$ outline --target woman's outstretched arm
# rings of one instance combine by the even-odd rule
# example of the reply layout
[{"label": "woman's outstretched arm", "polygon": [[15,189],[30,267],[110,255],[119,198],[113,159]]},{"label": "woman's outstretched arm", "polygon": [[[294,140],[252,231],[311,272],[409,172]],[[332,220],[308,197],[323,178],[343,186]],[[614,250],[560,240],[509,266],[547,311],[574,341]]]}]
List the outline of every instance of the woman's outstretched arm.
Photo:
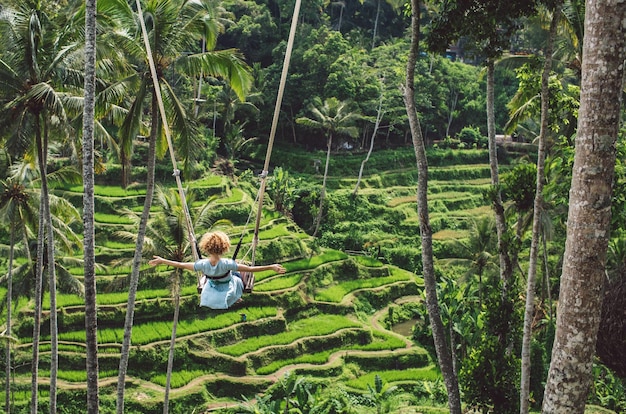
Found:
[{"label": "woman's outstretched arm", "polygon": [[161,264],[174,267],[194,271],[194,262],[179,262],[165,259],[159,256],[155,256],[148,263],[153,266],[161,265]]},{"label": "woman's outstretched arm", "polygon": [[250,266],[242,264],[238,264],[237,271],[252,272],[258,272],[262,271],[271,270],[281,274],[286,272],[286,269],[282,265],[278,264],[265,265],[255,266]]}]

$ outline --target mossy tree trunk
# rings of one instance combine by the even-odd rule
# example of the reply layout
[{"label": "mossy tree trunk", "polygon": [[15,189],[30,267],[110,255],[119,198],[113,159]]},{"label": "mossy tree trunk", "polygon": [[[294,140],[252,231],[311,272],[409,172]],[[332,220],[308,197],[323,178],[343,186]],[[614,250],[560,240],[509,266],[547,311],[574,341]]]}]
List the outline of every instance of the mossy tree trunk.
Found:
[{"label": "mossy tree trunk", "polygon": [[556,413],[583,414],[592,374],[592,367],[601,312],[606,256],[610,234],[612,190],[616,156],[616,140],[619,132],[626,50],[626,3],[622,0],[587,1],[585,18],[581,93],[572,180],[570,191],[567,231],[557,318],[557,326],[551,362],[545,392],[542,412],[548,414]]}]

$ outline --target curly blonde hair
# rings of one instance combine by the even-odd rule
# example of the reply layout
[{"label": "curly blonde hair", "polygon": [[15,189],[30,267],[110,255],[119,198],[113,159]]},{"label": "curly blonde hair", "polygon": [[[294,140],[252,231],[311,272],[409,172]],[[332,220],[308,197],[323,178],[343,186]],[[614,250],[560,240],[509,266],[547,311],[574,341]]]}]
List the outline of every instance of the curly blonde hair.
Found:
[{"label": "curly blonde hair", "polygon": [[205,233],[198,244],[201,250],[207,254],[212,255],[210,254],[222,255],[227,252],[230,248],[231,244],[228,235],[223,232],[219,231]]}]

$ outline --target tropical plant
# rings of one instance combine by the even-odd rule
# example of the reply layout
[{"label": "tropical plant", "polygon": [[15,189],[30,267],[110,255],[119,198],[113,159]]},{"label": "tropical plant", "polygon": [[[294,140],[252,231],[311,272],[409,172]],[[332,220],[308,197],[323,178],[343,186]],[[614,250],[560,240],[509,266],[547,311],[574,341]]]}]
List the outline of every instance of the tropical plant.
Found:
[{"label": "tropical plant", "polygon": [[411,0],[411,44],[406,67],[406,78],[405,83],[402,87],[402,92],[410,127],[412,140],[418,172],[418,187],[417,204],[420,230],[422,266],[426,303],[435,349],[448,394],[448,403],[451,414],[461,414],[461,399],[458,381],[458,377],[455,372],[453,358],[446,340],[445,330],[439,309],[439,304],[435,274],[432,238],[432,228],[430,224],[428,204],[428,165],[425,148],[425,143],[416,109],[415,98],[415,69],[419,47],[420,19],[420,7],[419,0]]},{"label": "tropical plant", "polygon": [[326,186],[333,136],[336,135],[347,135],[354,138],[358,135],[358,129],[354,126],[355,122],[361,118],[360,114],[350,111],[349,103],[345,101],[340,101],[336,98],[328,98],[322,103],[321,99],[315,98],[309,109],[311,113],[312,117],[300,117],[295,121],[298,123],[314,129],[319,129],[323,130],[326,137],[326,159],[317,217],[312,235],[316,236],[322,219],[324,202],[326,191]]},{"label": "tropical plant", "polygon": [[[136,248],[133,260],[124,338],[122,346],[117,391],[117,413],[123,413],[125,382],[134,314],[134,306],[145,235],[154,189],[157,148],[164,148],[163,138],[169,136],[169,131],[165,129],[169,123],[178,137],[177,152],[184,160],[186,166],[190,163],[201,144],[197,126],[186,110],[174,87],[165,75],[171,70],[180,71],[188,76],[212,76],[224,78],[242,100],[251,83],[248,69],[235,50],[215,50],[216,41],[221,25],[209,2],[205,1],[194,2],[180,1],[147,0],[145,12],[137,0],[137,9],[140,14],[141,31],[137,29],[134,13],[124,13],[129,35],[121,38],[120,43],[139,64],[135,73],[124,82],[136,81],[138,86],[127,116],[122,124],[121,133],[123,153],[128,156],[133,142],[143,118],[143,104],[151,93],[150,113],[152,117],[151,122],[147,166],[146,196],[137,234]],[[198,43],[203,38],[207,52],[189,54],[197,49]],[[145,71],[146,66],[150,66],[150,71]],[[144,26],[144,22],[148,22],[149,27]],[[152,73],[159,78],[154,79]],[[141,46],[143,40],[145,48]]]},{"label": "tropical plant", "polygon": [[[55,243],[48,182],[48,153],[52,140],[66,136],[69,104],[72,95],[67,91],[81,91],[80,76],[64,76],[74,73],[70,64],[81,46],[73,40],[71,31],[58,30],[64,27],[63,15],[56,16],[50,6],[23,0],[0,12],[0,29],[5,46],[0,63],[0,83],[7,100],[0,113],[0,128],[7,131],[7,145],[15,156],[21,157],[30,150],[38,164],[41,193],[37,250],[37,270],[35,274],[35,320],[33,338],[31,413],[35,414],[38,404],[38,375],[41,305],[42,271],[44,267],[44,251],[48,263],[55,264]],[[50,404],[50,411],[56,413],[58,356],[56,304],[56,283],[55,266],[51,265],[47,267],[49,277],[51,310],[50,316],[51,336]]]},{"label": "tropical plant", "polygon": [[[187,213],[177,190],[172,188],[168,189],[157,187],[156,196],[156,203],[160,212],[147,227],[145,240],[147,253],[158,254],[168,259],[176,261],[183,262],[191,260],[194,255],[190,251],[191,244],[187,230]],[[176,339],[177,328],[180,310],[180,298],[182,269],[174,269],[171,274],[170,281],[170,293],[174,302],[174,311],[166,377],[164,408],[164,413],[169,412],[169,396],[173,366],[173,362]],[[214,196],[202,207],[197,211],[198,215],[192,220],[195,225],[201,224],[205,227],[209,221],[208,217],[212,204],[218,198]],[[136,241],[137,235],[133,232],[119,230],[116,234],[123,239]],[[192,191],[186,191],[186,205],[192,205],[196,194]],[[141,218],[131,211],[126,212],[135,223],[141,222]],[[227,220],[221,220],[211,223],[216,226],[232,224]]]}]

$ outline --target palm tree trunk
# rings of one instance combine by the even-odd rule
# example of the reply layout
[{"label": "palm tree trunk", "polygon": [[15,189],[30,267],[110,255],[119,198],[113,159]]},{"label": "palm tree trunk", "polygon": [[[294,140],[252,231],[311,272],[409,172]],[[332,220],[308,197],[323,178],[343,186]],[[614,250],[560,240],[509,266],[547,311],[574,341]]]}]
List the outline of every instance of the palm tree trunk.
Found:
[{"label": "palm tree trunk", "polygon": [[500,262],[500,273],[503,284],[503,288],[502,296],[506,298],[506,293],[512,277],[512,265],[508,250],[509,247],[506,241],[506,233],[507,229],[504,209],[499,186],[499,176],[497,154],[497,147],[495,135],[494,89],[495,81],[495,68],[493,60],[489,59],[487,65],[487,113],[489,156],[491,176],[491,181],[494,191],[492,202],[495,214],[495,218]]},{"label": "palm tree trunk", "polygon": [[[37,414],[38,402],[38,375],[39,353],[39,347],[41,327],[42,305],[42,287],[44,255],[45,217],[44,203],[42,201],[39,206],[38,219],[37,255],[34,298],[35,302],[34,307],[33,338],[33,355],[31,363],[31,414]],[[38,158],[38,162],[40,170],[45,170],[44,150],[41,135],[41,131],[39,117],[35,117],[35,123],[36,145]]]},{"label": "palm tree trunk", "polygon": [[174,312],[172,330],[169,352],[167,369],[163,414],[168,414],[169,410],[169,394],[171,386],[171,378],[172,374],[176,340],[177,324],[178,324],[180,305],[180,278],[179,271],[176,271],[175,278],[174,293],[174,306],[175,304]]},{"label": "palm tree trunk", "polygon": [[96,0],[86,0],[85,21],[85,79],[83,125],[83,178],[84,194],[83,198],[84,252],[85,317],[86,339],[87,402],[87,413],[92,414],[97,414],[99,409],[98,371],[99,369],[97,349],[97,319],[96,296],[95,261],[94,186],[94,123],[95,101],[95,72],[96,50]]},{"label": "palm tree trunk", "polygon": [[461,403],[458,380],[454,373],[452,356],[446,343],[445,329],[441,318],[437,295],[437,286],[434,268],[432,241],[432,230],[429,223],[428,200],[428,167],[424,143],[415,107],[414,90],[414,76],[419,40],[419,0],[411,0],[412,18],[412,34],[411,47],[407,64],[406,84],[403,88],[403,96],[409,121],[416,158],[418,171],[418,213],[420,225],[424,286],[426,293],[426,304],[431,325],[437,357],[447,391],[450,414],[461,414]]},{"label": "palm tree trunk", "polygon": [[322,218],[323,212],[323,204],[325,199],[326,191],[326,184],[329,166],[329,162],[331,150],[332,142],[332,134],[331,132],[327,141],[327,151],[325,167],[323,179],[322,187],[320,195],[320,200],[318,213],[316,219],[315,228],[312,236],[316,237],[319,229]]},{"label": "palm tree trunk", "polygon": [[148,157],[146,192],[142,214],[138,230],[136,245],[132,266],[124,330],[124,335],[120,359],[117,389],[117,414],[123,414],[124,408],[124,401],[125,381],[129,357],[136,295],[142,258],[144,240],[154,192],[155,180],[156,144],[159,120],[159,112],[156,96],[153,92],[151,111],[152,115],[152,121]]},{"label": "palm tree trunk", "polygon": [[535,306],[535,290],[539,241],[541,230],[541,223],[543,199],[545,156],[545,143],[549,125],[549,80],[552,64],[552,51],[560,14],[560,5],[556,4],[552,12],[552,17],[547,45],[544,54],[544,64],[541,81],[541,119],[539,139],[536,181],[536,190],[534,204],[533,223],[527,283],[522,345],[521,359],[520,408],[520,414],[529,414],[531,361],[531,350],[532,324]]},{"label": "palm tree trunk", "polygon": [[10,382],[11,372],[11,331],[12,281],[12,273],[14,252],[15,232],[15,223],[14,218],[11,220],[10,237],[10,246],[8,266],[7,285],[7,307],[6,330],[6,334],[8,338],[6,345],[6,368],[5,391],[5,413],[10,414],[11,410],[10,398],[11,396]]},{"label": "palm tree trunk", "polygon": [[56,285],[55,256],[54,235],[49,200],[49,192],[47,180],[47,173],[44,171],[41,175],[41,180],[42,202],[44,204],[45,218],[45,222],[47,229],[47,263],[49,279],[50,309],[50,328],[51,344],[50,367],[50,414],[57,414],[57,387],[58,365],[58,331],[56,301]]},{"label": "palm tree trunk", "polygon": [[626,4],[621,0],[587,1],[584,29],[582,77],[577,134],[575,142],[575,154],[570,192],[566,240],[557,315],[557,326],[543,404],[542,413],[583,413],[592,376],[592,367],[602,306],[606,256],[611,226],[611,202],[616,155],[616,142],[620,125],[626,43],[624,35],[624,21],[626,17]]}]

